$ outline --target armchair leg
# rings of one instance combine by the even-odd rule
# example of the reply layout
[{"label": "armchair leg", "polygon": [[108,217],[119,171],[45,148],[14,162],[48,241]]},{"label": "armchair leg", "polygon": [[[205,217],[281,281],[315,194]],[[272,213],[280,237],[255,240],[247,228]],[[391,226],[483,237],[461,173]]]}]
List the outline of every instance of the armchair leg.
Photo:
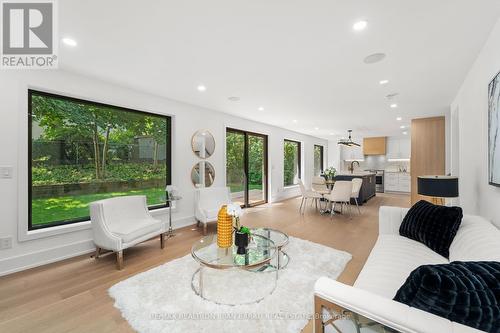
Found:
[{"label": "armchair leg", "polygon": [[160,233],[160,241],[161,249],[164,249],[165,248],[166,240],[166,233],[162,233],[161,235]]},{"label": "armchair leg", "polygon": [[96,245],[95,258],[95,259],[99,259],[101,252],[101,248],[97,246]]},{"label": "armchair leg", "polygon": [[203,235],[207,235],[207,225],[205,222],[203,225]]},{"label": "armchair leg", "polygon": [[116,251],[117,267],[118,270],[122,270],[123,268],[123,251],[118,251],[117,253]]}]

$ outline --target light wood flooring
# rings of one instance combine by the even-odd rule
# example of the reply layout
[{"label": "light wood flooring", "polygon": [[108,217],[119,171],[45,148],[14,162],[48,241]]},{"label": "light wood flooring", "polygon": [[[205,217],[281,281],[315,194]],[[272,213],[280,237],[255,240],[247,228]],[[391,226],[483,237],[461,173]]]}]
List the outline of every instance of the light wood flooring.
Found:
[{"label": "light wood flooring", "polygon": [[[202,236],[202,230],[192,226],[177,230],[177,236],[168,240],[165,250],[161,250],[158,238],[139,245],[124,252],[124,270],[118,272],[115,268],[115,256],[111,255],[95,260],[87,255],[32,269],[0,278],[0,332],[129,332],[133,331],[117,309],[113,308],[113,300],[107,295],[107,289],[119,281],[141,272],[190,253],[191,245]],[[346,251],[352,254],[353,258],[339,278],[343,283],[352,284],[359,273],[376,240],[378,231],[378,208],[383,205],[408,207],[410,203],[409,195],[397,195],[381,194],[372,199],[362,207],[362,215],[357,215],[354,210],[352,219],[337,215],[331,220],[329,216],[321,216],[310,205],[303,216],[298,213],[299,198],[249,209],[242,219],[243,224],[251,226],[267,226],[281,230],[290,235]],[[311,323],[304,328],[304,332],[313,332]],[[215,223],[208,227],[209,232],[215,232]]]}]

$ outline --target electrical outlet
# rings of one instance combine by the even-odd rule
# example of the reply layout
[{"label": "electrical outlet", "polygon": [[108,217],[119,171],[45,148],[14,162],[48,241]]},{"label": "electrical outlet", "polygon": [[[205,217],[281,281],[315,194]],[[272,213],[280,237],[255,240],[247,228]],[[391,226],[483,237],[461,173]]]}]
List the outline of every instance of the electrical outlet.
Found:
[{"label": "electrical outlet", "polygon": [[8,236],[9,237],[4,237],[0,238],[0,249],[7,249],[12,248],[12,237]]},{"label": "electrical outlet", "polygon": [[10,179],[12,178],[13,168],[10,166],[0,166],[0,179]]}]

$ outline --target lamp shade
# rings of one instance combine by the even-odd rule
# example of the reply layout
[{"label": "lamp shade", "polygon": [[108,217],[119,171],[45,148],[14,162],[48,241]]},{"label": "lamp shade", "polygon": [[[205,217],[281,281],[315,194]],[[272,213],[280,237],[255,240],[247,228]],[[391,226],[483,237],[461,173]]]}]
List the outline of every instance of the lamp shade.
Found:
[{"label": "lamp shade", "polygon": [[426,196],[446,198],[459,197],[458,177],[448,176],[419,176],[417,180],[418,188],[418,194]]}]

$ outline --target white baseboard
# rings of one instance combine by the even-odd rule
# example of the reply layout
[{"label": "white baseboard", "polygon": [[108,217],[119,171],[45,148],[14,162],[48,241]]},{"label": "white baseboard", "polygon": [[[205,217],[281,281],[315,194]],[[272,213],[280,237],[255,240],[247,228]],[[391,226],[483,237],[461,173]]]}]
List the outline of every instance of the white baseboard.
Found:
[{"label": "white baseboard", "polygon": [[[18,272],[32,268],[45,265],[89,253],[95,251],[95,246],[92,239],[87,239],[78,242],[41,250],[16,256],[14,256],[0,260],[0,276],[2,276]],[[189,217],[178,218],[173,221],[174,230],[195,224],[195,220],[193,216],[187,216]]]}]

